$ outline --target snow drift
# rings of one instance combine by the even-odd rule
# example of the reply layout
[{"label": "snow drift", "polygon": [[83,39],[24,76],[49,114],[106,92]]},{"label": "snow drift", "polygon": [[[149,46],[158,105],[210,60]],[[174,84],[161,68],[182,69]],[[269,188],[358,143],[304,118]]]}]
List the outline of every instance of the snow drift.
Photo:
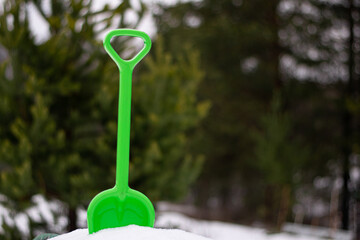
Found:
[{"label": "snow drift", "polygon": [[96,233],[90,234],[88,233],[88,229],[79,229],[50,239],[53,240],[208,240],[210,239],[195,234],[186,232],[181,230],[152,228],[146,227],[142,227],[134,225],[129,226],[102,230]]}]

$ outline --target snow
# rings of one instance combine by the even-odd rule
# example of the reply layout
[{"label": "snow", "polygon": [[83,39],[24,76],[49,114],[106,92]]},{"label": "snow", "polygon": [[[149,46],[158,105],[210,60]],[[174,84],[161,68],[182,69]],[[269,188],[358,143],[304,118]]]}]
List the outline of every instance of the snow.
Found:
[{"label": "snow", "polygon": [[159,215],[156,221],[156,226],[167,227],[175,227],[191,232],[201,235],[206,236],[214,240],[245,240],[249,239],[254,240],[319,240],[324,238],[317,237],[313,237],[309,235],[300,234],[284,233],[269,234],[265,229],[243,226],[235,224],[212,221],[195,220],[178,213],[164,213]]},{"label": "snow", "polygon": [[[55,200],[47,200],[41,194],[35,195],[31,198],[32,206],[28,208],[23,212],[12,211],[6,207],[4,203],[9,202],[6,196],[0,194],[0,237],[4,230],[2,226],[4,223],[10,227],[16,227],[22,234],[26,238],[30,233],[30,222],[39,223],[46,223],[46,228],[53,232],[62,232],[66,228],[67,224],[67,220],[66,216],[60,214],[64,212],[65,207],[63,203],[59,201]],[[60,217],[55,218],[54,215],[58,215]]]},{"label": "snow", "polygon": [[[328,235],[330,234],[329,229],[323,228],[307,227],[303,225],[286,224],[286,232],[276,233],[270,233],[265,229],[244,226],[235,224],[213,221],[205,221],[191,218],[179,213],[165,211],[158,213],[155,223],[155,228],[172,229],[176,228],[180,229],[215,240],[249,240],[247,239],[256,240],[321,240],[330,238],[336,240],[351,240],[352,236],[348,232],[338,231],[333,233],[331,237]],[[148,239],[163,239],[159,237],[154,238],[145,238]],[[169,237],[167,239],[171,240],[173,238]],[[87,214],[84,211],[82,215]],[[91,240],[94,238],[89,238],[87,240]],[[182,239],[187,240],[184,236]],[[177,230],[169,230],[173,232]],[[69,240],[65,238],[61,240]]]},{"label": "snow", "polygon": [[138,226],[134,225],[130,225],[130,226],[108,229],[103,230],[92,234],[88,234],[88,229],[81,229],[65,234],[52,238],[52,240],[124,240],[122,239],[131,240],[209,240],[209,239],[195,234],[186,232],[181,230],[169,229],[161,229],[145,227]]},{"label": "snow", "polygon": [[315,236],[321,239],[330,239],[345,240],[349,240],[353,239],[353,236],[347,231],[342,230],[338,229],[331,229],[323,227],[315,226],[308,226],[300,224],[290,223],[286,223],[283,227],[283,231],[289,232],[297,234],[308,235]]},{"label": "snow", "polygon": [[[77,209],[78,217],[78,226],[84,228],[53,238],[55,240],[73,240],[71,239],[102,240],[122,239],[131,240],[150,240],[154,239],[159,240],[166,239],[203,240],[207,239],[220,240],[245,240],[249,239],[254,240],[321,240],[325,239],[342,240],[352,240],[352,235],[349,231],[332,230],[328,228],[324,228],[288,223],[283,227],[283,232],[277,233],[270,233],[265,229],[215,221],[208,221],[191,218],[179,213],[173,212],[177,207],[167,203],[158,204],[154,229],[135,226],[130,226],[116,229],[104,230],[90,236],[88,234],[86,220],[86,208],[81,208]],[[32,201],[34,205],[30,207],[23,212],[13,212],[6,208],[6,204],[1,204],[9,201],[6,197],[0,194],[0,236],[4,231],[1,226],[4,222],[11,227],[16,226],[21,232],[24,239],[29,239],[30,227],[30,221],[38,223],[45,222],[47,230],[54,233],[65,232],[67,224],[67,219],[65,215],[66,207],[64,203],[54,200],[48,200],[40,195],[33,196]],[[193,207],[187,207],[185,212],[190,213],[194,211]],[[37,230],[35,234],[41,234]]]}]

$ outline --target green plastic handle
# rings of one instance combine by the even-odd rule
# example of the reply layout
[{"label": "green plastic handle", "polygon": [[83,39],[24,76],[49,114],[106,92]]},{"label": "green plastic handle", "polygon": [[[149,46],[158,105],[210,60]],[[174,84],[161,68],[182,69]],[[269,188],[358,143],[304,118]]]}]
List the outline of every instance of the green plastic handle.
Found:
[{"label": "green plastic handle", "polygon": [[[131,101],[132,73],[134,68],[150,50],[151,46],[151,38],[144,32],[131,29],[117,29],[109,32],[105,38],[103,43],[105,49],[112,59],[114,60],[118,67],[120,72],[120,89],[119,94],[118,117],[117,153],[116,164],[116,181],[115,188],[117,188],[119,192],[125,192],[128,190],[129,158],[130,135]],[[142,50],[130,60],[125,60],[120,57],[111,45],[110,40],[117,36],[129,36],[142,38],[144,41],[144,46]]]},{"label": "green plastic handle", "polygon": [[[137,63],[141,61],[143,57],[145,57],[148,52],[150,51],[151,47],[151,40],[149,36],[144,32],[136,30],[130,29],[117,29],[110,31],[106,36],[103,42],[104,46],[104,47],[107,52],[115,62],[121,71],[124,69],[129,68],[133,70]],[[130,60],[125,60],[121,58],[113,48],[111,45],[110,41],[113,37],[117,37],[115,36],[129,36],[142,38],[144,41],[144,46],[142,50]]]}]

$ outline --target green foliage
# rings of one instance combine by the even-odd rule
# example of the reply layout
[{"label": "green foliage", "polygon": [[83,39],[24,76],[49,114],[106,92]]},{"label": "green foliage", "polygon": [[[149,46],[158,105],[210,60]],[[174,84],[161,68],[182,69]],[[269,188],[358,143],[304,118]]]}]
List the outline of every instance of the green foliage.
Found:
[{"label": "green foliage", "polygon": [[254,160],[254,147],[253,140],[250,135],[251,130],[259,126],[262,113],[265,112],[271,99],[274,86],[278,81],[277,63],[273,60],[279,57],[277,50],[277,28],[273,24],[274,7],[278,1],[267,1],[265,5],[260,1],[225,1],[208,0],[201,2],[192,2],[180,3],[174,6],[164,5],[156,16],[158,29],[165,39],[165,47],[175,55],[181,53],[187,44],[193,46],[200,51],[201,65],[205,75],[199,90],[199,98],[211,99],[212,107],[208,116],[203,122],[198,132],[201,139],[196,146],[197,150],[205,152],[207,160],[195,193],[199,197],[198,202],[206,206],[207,198],[216,198],[221,202],[218,206],[220,211],[235,215],[232,196],[233,189],[239,189],[243,187],[247,190],[252,191],[249,182],[253,174],[250,167]]},{"label": "green foliage", "polygon": [[286,221],[292,195],[303,179],[301,179],[307,162],[310,157],[307,145],[299,141],[296,137],[294,129],[294,125],[288,113],[282,112],[282,102],[280,94],[276,93],[271,103],[271,107],[270,112],[264,114],[261,120],[260,129],[253,132],[252,135],[254,139],[255,147],[254,151],[255,155],[253,166],[262,182],[259,185],[266,189],[262,194],[249,193],[250,198],[258,198],[258,204],[262,207],[258,207],[256,213],[260,217],[272,223],[273,224],[277,222],[277,229],[281,229],[282,224]]},{"label": "green foliage", "polygon": [[[14,207],[17,212],[29,206],[31,197],[37,193],[66,202],[70,211],[81,205],[85,205],[100,191],[112,187],[115,181],[115,165],[118,83],[118,71],[112,61],[106,54],[98,38],[101,33],[109,27],[120,28],[135,28],[137,23],[130,25],[124,21],[124,16],[129,10],[135,12],[140,22],[146,8],[141,2],[141,9],[134,10],[129,1],[124,1],[113,9],[106,5],[102,10],[94,12],[90,9],[91,1],[50,1],[51,12],[43,10],[43,1],[18,2],[9,0],[4,2],[4,13],[0,17],[0,45],[6,56],[0,68],[0,192],[16,203]],[[173,57],[164,53],[160,43],[155,56],[146,60],[146,70],[140,73],[134,85],[133,120],[131,158],[131,185],[147,194],[154,200],[178,198],[186,194],[189,184],[193,182],[201,169],[202,157],[192,154],[188,147],[191,143],[190,132],[206,114],[208,107],[208,102],[198,102],[196,95],[199,83],[203,75],[198,69],[198,56],[190,50],[183,56]],[[30,4],[34,4],[49,26],[49,38],[43,42],[37,42],[29,28],[28,16],[22,14]],[[128,38],[117,38],[112,44],[121,55],[125,48],[133,50]],[[75,224],[77,219],[71,219],[69,214],[69,224]],[[7,21],[13,17],[13,25]]]},{"label": "green foliage", "polygon": [[280,186],[283,185],[288,185],[293,186],[295,182],[295,176],[300,173],[304,164],[309,157],[309,153],[307,148],[301,144],[298,140],[293,138],[293,124],[288,114],[281,111],[281,99],[279,94],[275,95],[271,105],[271,111],[263,116],[261,123],[261,130],[254,132],[255,148],[255,155],[256,157],[254,163],[264,177],[267,184]]},{"label": "green foliage", "polygon": [[[263,1],[204,0],[200,2],[182,2],[175,5],[160,5],[160,10],[155,15],[159,32],[164,36],[166,48],[175,55],[183,51],[183,46],[189,44],[200,50],[201,66],[205,73],[204,80],[199,89],[200,98],[211,99],[212,107],[207,118],[203,121],[198,132],[203,141],[195,147],[204,152],[207,160],[195,190],[196,201],[207,210],[215,208],[206,204],[209,198],[218,199],[218,212],[226,212],[226,220],[254,220],[254,216],[261,206],[268,205],[277,216],[278,206],[270,206],[263,195],[279,195],[278,203],[283,197],[290,199],[296,190],[297,184],[312,184],[314,177],[329,175],[328,164],[338,161],[340,147],[341,124],[339,120],[339,96],[345,83],[338,79],[344,79],[346,58],[340,57],[346,55],[344,38],[332,36],[329,31],[343,27],[344,22],[332,20],[345,12],[336,11],[342,3],[329,3],[315,0],[305,1],[281,1],[277,0]],[[271,184],[280,185],[267,192],[257,191]],[[274,109],[274,101],[281,101],[281,107]],[[281,100],[274,100],[276,91],[281,95]],[[311,14],[301,10],[311,8]],[[294,174],[298,178],[294,181]]]},{"label": "green foliage", "polygon": [[[110,120],[99,105],[104,103],[97,97],[108,62],[100,43],[95,39],[103,30],[96,30],[99,24],[112,21],[115,16],[121,16],[131,8],[125,1],[115,9],[109,9],[106,5],[102,11],[94,13],[90,9],[91,2],[79,1],[68,4],[61,1],[53,1],[51,16],[44,12],[40,1],[35,1],[37,8],[49,25],[50,35],[47,41],[37,44],[29,29],[28,17],[21,17],[21,12],[26,10],[27,4],[7,1],[4,4],[6,12],[2,16],[1,43],[8,57],[2,64],[3,74],[1,79],[3,104],[1,110],[2,119],[1,126],[1,156],[3,167],[1,173],[1,192],[12,199],[28,199],[39,191],[49,197],[59,198],[74,207],[81,203],[87,203],[90,198],[104,182],[94,182],[93,175],[105,175],[106,170],[98,167],[100,162],[105,167],[110,165],[110,159],[100,161],[103,157],[97,145],[105,144],[105,136],[109,134],[106,124]],[[91,18],[100,13],[108,15],[102,22],[94,22]],[[11,15],[14,19],[14,26],[10,26],[6,21]],[[73,25],[82,23],[78,29]],[[9,26],[14,29],[8,31]],[[7,77],[6,71],[10,72]]]},{"label": "green foliage", "polygon": [[196,96],[199,84],[203,77],[203,73],[199,69],[198,54],[188,49],[181,55],[175,58],[168,53],[164,53],[161,38],[156,42],[153,56],[146,59],[145,63],[147,70],[139,75],[138,79],[134,82],[133,101],[132,155],[132,161],[130,167],[130,176],[135,188],[143,189],[152,200],[169,199],[174,200],[185,195],[189,186],[196,178],[200,171],[203,160],[203,156],[192,155],[190,150],[191,142],[189,135],[206,115],[209,108],[209,101],[198,102]]}]

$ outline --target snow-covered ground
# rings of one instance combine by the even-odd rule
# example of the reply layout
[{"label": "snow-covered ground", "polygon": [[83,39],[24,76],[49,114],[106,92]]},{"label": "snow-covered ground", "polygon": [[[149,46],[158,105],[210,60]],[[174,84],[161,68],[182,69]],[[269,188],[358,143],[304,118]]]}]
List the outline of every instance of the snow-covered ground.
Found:
[{"label": "snow-covered ground", "polygon": [[[348,232],[338,231],[334,232],[326,228],[321,228],[309,227],[302,225],[290,224],[286,224],[283,232],[270,234],[264,229],[214,221],[197,220],[178,213],[167,211],[158,212],[155,223],[155,227],[159,229],[178,229],[216,240],[276,240],[322,240],[326,239],[343,240],[351,240],[353,236]],[[65,216],[54,217],[54,213],[58,214],[65,210],[63,204],[57,201],[47,201],[40,195],[33,197],[34,206],[28,209],[23,213],[16,214],[12,213],[0,203],[0,235],[4,231],[1,227],[4,222],[10,226],[15,226],[22,232],[26,240],[29,233],[29,226],[30,220],[37,222],[47,222],[47,228],[54,232],[62,232],[66,228],[67,220]],[[78,225],[82,228],[86,228],[86,209],[78,209]],[[133,227],[124,228],[116,230],[126,235],[128,240],[133,239],[128,231],[135,231]],[[158,235],[167,234],[174,236],[172,232],[180,234],[178,236],[185,236],[183,232],[164,230],[156,230]],[[86,239],[87,229],[76,232],[78,239]],[[142,228],[138,231],[146,233],[151,230]],[[187,239],[195,240],[193,235],[187,235]],[[102,237],[98,239],[110,240],[114,238]],[[6,200],[5,196],[0,196],[0,200]],[[59,238],[54,240],[64,240],[67,238]],[[169,237],[166,239],[177,239],[173,237]],[[159,240],[167,238],[165,238],[153,238]],[[186,239],[180,237],[179,239]]]},{"label": "snow-covered ground", "polygon": [[110,229],[106,229],[89,235],[88,230],[86,229],[79,229],[75,231],[52,238],[52,240],[120,240],[124,239],[129,240],[209,240],[209,239],[195,234],[176,229],[159,229],[132,225],[130,226]]},{"label": "snow-covered ground", "polygon": [[177,228],[194,233],[216,240],[249,240],[247,239],[256,240],[322,240],[326,239],[343,240],[351,240],[353,236],[348,232],[331,232],[325,228],[321,228],[307,227],[302,225],[288,224],[284,226],[289,231],[278,233],[269,233],[264,229],[244,226],[240,225],[214,221],[210,221],[196,220],[177,213],[165,212],[167,213],[160,213],[157,218],[156,223],[156,227],[167,228]]}]

